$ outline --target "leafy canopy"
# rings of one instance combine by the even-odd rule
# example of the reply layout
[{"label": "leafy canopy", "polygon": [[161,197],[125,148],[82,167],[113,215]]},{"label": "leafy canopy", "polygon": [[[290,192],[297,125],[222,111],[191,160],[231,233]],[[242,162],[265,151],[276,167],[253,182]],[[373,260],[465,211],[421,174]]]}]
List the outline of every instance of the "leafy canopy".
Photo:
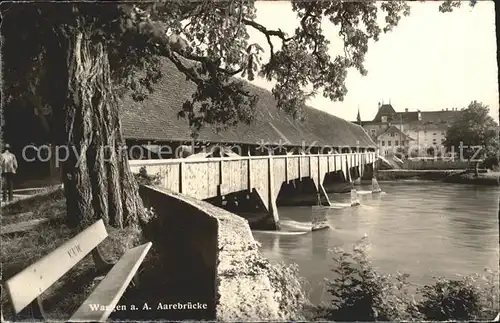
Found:
[{"label": "leafy canopy", "polygon": [[[192,99],[185,103],[179,115],[187,118],[195,131],[206,123],[230,126],[240,121],[251,122],[257,98],[245,89],[243,81],[233,77],[239,75],[251,81],[257,74],[276,82],[272,91],[280,108],[298,118],[302,118],[302,108],[307,98],[318,93],[333,100],[342,100],[348,92],[345,83],[348,70],[352,67],[365,76],[364,60],[370,40],[377,41],[381,33],[390,31],[411,9],[406,1],[363,1],[347,2],[339,0],[325,1],[291,1],[292,9],[297,15],[297,27],[291,36],[279,29],[270,29],[256,21],[255,0],[231,0],[227,1],[205,0],[195,1],[173,0],[166,1],[123,3],[106,2],[22,3],[2,3],[4,45],[4,92],[8,103],[27,96],[40,98],[38,104],[57,108],[52,98],[57,95],[64,95],[64,73],[60,73],[68,63],[64,58],[73,35],[80,31],[88,41],[104,44],[107,50],[117,94],[132,93],[135,100],[143,100],[162,76],[160,70],[162,59],[169,59],[191,81],[198,85]],[[327,28],[335,28],[343,41],[342,55],[331,56],[330,43],[323,33]],[[248,30],[253,29],[266,36],[267,44],[251,43]],[[460,5],[460,1],[445,1],[439,9],[445,13]],[[269,58],[263,62],[261,54],[268,50]],[[379,25],[379,16],[384,16],[386,24]]]},{"label": "leafy canopy", "polygon": [[489,147],[498,146],[498,125],[489,114],[489,107],[480,102],[474,101],[469,104],[467,109],[463,110],[461,115],[451,126],[447,131],[445,145],[448,148],[460,149],[461,145],[464,148],[470,148],[474,146]]}]

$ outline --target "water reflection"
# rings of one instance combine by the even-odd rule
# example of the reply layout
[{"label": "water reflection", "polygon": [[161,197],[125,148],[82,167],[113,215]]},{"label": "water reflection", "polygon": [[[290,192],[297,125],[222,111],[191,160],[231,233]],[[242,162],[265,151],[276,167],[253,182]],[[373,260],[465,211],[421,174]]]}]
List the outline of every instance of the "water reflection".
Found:
[{"label": "water reflection", "polygon": [[[358,196],[362,205],[351,208],[329,210],[327,216],[332,229],[319,231],[300,236],[282,236],[253,234],[264,244],[261,249],[265,256],[273,260],[282,260],[289,263],[297,263],[303,276],[311,282],[311,298],[316,303],[325,300],[323,278],[332,276],[332,260],[328,250],[337,247],[349,248],[358,240],[366,234],[371,245],[370,254],[375,265],[388,274],[403,271],[411,274],[411,281],[421,284],[430,282],[433,276],[438,275],[453,277],[458,273],[463,275],[483,271],[484,267],[498,268],[498,197],[500,190],[495,187],[481,187],[425,182],[408,181],[402,182],[382,183],[381,187],[387,194],[371,194]],[[310,209],[306,207],[279,208],[281,220],[306,221],[305,217],[310,216]],[[331,202],[346,203],[350,201],[350,194],[331,194]],[[360,188],[360,190],[369,190],[370,186]]]},{"label": "water reflection", "polygon": [[312,251],[313,259],[315,261],[319,260],[324,261],[330,256],[328,252],[329,247],[330,243],[330,235],[326,232],[334,229],[331,228],[333,227],[330,223],[330,228],[323,231],[314,232],[312,235],[312,245],[311,247]]}]

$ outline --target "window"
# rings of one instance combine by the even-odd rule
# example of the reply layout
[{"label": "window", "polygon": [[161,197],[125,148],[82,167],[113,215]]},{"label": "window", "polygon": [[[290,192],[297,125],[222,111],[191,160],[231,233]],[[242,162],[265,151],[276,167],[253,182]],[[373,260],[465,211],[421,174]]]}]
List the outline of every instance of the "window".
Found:
[{"label": "window", "polygon": [[381,118],[381,122],[385,123],[386,121],[387,123],[387,116],[382,116]]},{"label": "window", "polygon": [[380,142],[382,143],[382,146],[385,146],[385,141]]},{"label": "window", "polygon": [[391,146],[391,141],[388,141],[388,146]]},{"label": "window", "polygon": [[390,137],[394,137],[395,134],[393,133],[389,134],[392,136]]},{"label": "window", "polygon": [[373,129],[371,131],[372,136],[375,136],[376,131],[377,130]]},{"label": "window", "polygon": [[396,140],[395,142],[395,146],[398,146],[399,145],[399,141]]},{"label": "window", "polygon": [[438,135],[436,134],[438,133],[433,133],[434,136]]},{"label": "window", "polygon": [[442,133],[440,134],[444,136],[446,134],[444,132],[440,132]]}]

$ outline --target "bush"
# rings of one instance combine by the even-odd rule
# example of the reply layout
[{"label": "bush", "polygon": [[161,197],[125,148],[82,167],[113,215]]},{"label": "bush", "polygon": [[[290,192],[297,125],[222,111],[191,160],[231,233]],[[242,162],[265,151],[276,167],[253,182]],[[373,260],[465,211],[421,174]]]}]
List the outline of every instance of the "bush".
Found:
[{"label": "bush", "polygon": [[426,285],[418,291],[422,294],[423,299],[418,306],[419,310],[424,316],[425,320],[492,320],[497,314],[499,310],[499,299],[498,284],[496,281],[497,275],[491,271],[486,270],[486,274],[482,275],[477,274],[466,276],[457,280],[451,280],[440,277],[436,278],[436,282],[432,285]]},{"label": "bush", "polygon": [[340,249],[335,250],[333,258],[337,266],[333,271],[337,274],[335,279],[327,281],[328,292],[334,297],[329,307],[320,308],[321,319],[340,321],[378,321],[409,320],[413,321],[428,320],[492,320],[499,311],[498,275],[490,271],[483,275],[472,275],[455,280],[439,278],[432,284],[416,288],[408,281],[409,275],[399,273],[394,276],[382,274],[373,267],[367,255],[367,240],[363,239],[355,245],[352,252],[345,252]]},{"label": "bush", "polygon": [[499,165],[499,161],[497,156],[489,156],[483,161],[481,166],[484,168],[488,169],[497,170]]},{"label": "bush", "polygon": [[146,169],[143,165],[143,167],[141,167],[139,172],[138,174],[134,174],[134,176],[136,180],[139,185],[159,185],[161,182],[161,175],[159,174],[153,175],[149,175]]},{"label": "bush", "polygon": [[407,274],[398,274],[393,278],[389,275],[384,275],[378,272],[371,264],[366,253],[367,247],[367,242],[365,238],[354,246],[352,253],[345,252],[341,249],[334,250],[334,260],[338,266],[333,271],[338,275],[335,279],[327,282],[328,291],[333,297],[331,307],[325,310],[324,319],[338,321],[385,321],[418,319],[415,303],[408,292]]},{"label": "bush", "polygon": [[401,159],[407,158],[408,154],[408,149],[405,147],[398,147],[396,150],[395,156],[396,156]]},{"label": "bush", "polygon": [[469,320],[478,318],[481,310],[480,303],[480,293],[469,279],[457,280],[450,280],[442,278],[438,278],[437,282],[432,285],[425,286],[421,289],[424,299],[418,306],[420,312],[423,313],[426,320],[439,320],[439,321],[452,319],[455,320]]}]

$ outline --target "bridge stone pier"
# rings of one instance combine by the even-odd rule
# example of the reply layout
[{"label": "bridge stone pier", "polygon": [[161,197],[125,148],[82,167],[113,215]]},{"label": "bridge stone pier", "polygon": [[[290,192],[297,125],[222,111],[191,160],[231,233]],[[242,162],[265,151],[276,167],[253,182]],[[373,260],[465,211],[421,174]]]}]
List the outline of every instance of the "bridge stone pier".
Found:
[{"label": "bridge stone pier", "polygon": [[282,155],[217,158],[195,158],[144,160],[130,160],[129,164],[133,173],[139,173],[141,168],[145,168],[147,175],[160,175],[161,181],[160,186],[174,193],[180,193],[201,200],[206,200],[219,197],[220,198],[236,192],[245,192],[249,198],[257,199],[256,203],[262,205],[268,215],[262,226],[266,228],[279,230],[280,226],[278,210],[276,203],[277,197],[283,183],[289,183],[306,178],[310,178],[314,184],[318,198],[317,202],[329,205],[329,200],[323,184],[327,174],[339,171],[343,172],[345,180],[351,182],[356,178],[363,176],[363,170],[371,168],[366,166],[375,162],[376,152],[363,152],[361,153],[349,153],[321,155]]}]

